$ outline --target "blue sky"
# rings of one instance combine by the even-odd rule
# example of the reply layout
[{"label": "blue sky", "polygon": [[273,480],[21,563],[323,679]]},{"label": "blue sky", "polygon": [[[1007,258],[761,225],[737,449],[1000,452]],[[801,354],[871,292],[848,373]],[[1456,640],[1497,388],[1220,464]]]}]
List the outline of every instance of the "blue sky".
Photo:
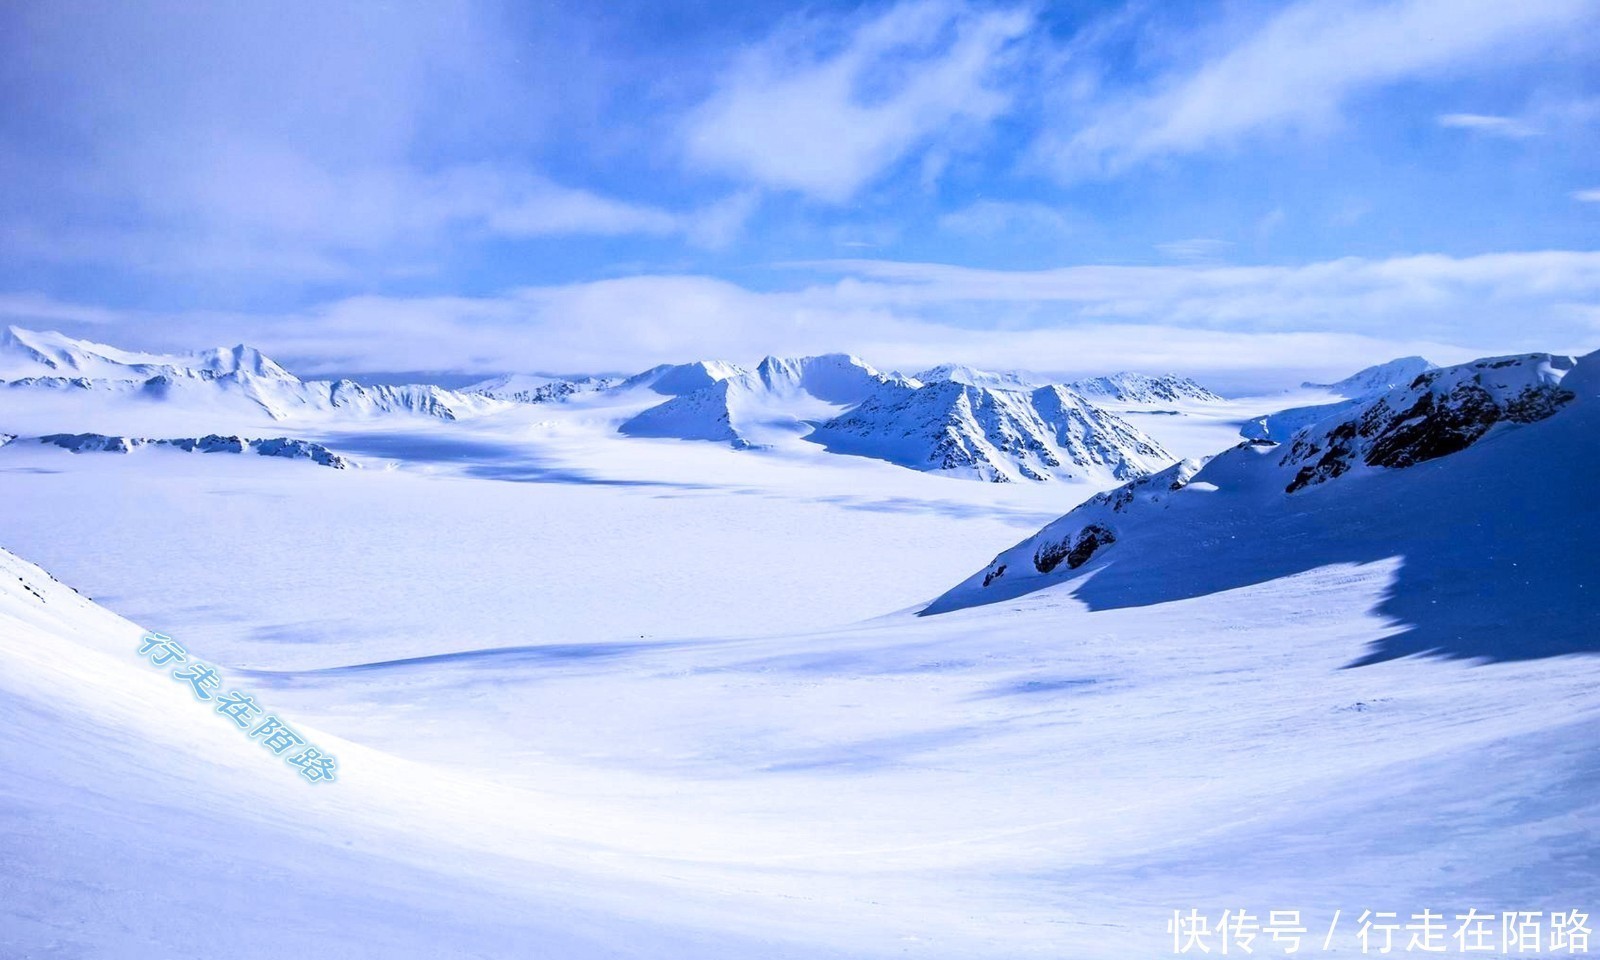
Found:
[{"label": "blue sky", "polygon": [[307,370],[624,370],[663,360],[849,349],[887,367],[952,360],[1071,373],[1120,368],[1173,369],[1233,384],[1268,370],[1286,380],[1419,351],[1443,361],[1519,349],[1588,350],[1600,345],[1600,9],[1596,0],[1350,0],[1000,4],[937,0],[861,4],[627,3],[604,4],[21,3],[0,8],[0,320],[152,348],[249,340]]}]

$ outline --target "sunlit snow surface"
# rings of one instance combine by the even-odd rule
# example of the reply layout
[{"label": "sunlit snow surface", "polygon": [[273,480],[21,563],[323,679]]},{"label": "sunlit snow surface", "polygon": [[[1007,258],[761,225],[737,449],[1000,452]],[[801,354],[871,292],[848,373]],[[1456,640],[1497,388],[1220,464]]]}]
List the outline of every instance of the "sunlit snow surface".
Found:
[{"label": "sunlit snow surface", "polygon": [[[1073,580],[1006,601],[918,618],[921,606],[1093,492],[1094,488],[953,481],[795,443],[767,451],[614,436],[618,410],[530,406],[472,423],[308,421],[275,428],[363,459],[362,470],[150,450],[120,457],[20,444],[0,448],[0,542],[131,621],[118,618],[27,563],[0,555],[0,957],[1127,957],[1170,955],[1172,910],[1299,909],[1325,925],[1333,910],[1563,910],[1599,907],[1600,663],[1591,654],[1489,662],[1409,656],[1350,669],[1375,643],[1409,628],[1382,613],[1409,560],[1399,555],[1314,565],[1178,600],[1089,610]],[[341,782],[311,787],[134,654],[143,628],[172,633],[341,758]],[[1593,435],[1563,428],[1556,473],[1525,455],[1564,415],[1522,429],[1512,469],[1528,475],[1524,528],[1592,574],[1593,554],[1562,538],[1575,490],[1593,487]],[[1195,414],[1139,414],[1138,426],[1181,455],[1213,453],[1258,406]],[[174,435],[251,426],[168,409]],[[1439,516],[1440,550],[1471,517]]]}]

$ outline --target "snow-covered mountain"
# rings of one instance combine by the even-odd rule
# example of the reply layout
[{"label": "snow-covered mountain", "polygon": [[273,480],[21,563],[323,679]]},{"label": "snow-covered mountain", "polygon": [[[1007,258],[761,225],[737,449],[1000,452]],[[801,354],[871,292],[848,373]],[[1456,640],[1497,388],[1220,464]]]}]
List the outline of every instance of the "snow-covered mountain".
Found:
[{"label": "snow-covered mountain", "polygon": [[1591,500],[1600,454],[1600,353],[1581,358],[1535,354],[1487,359],[1425,373],[1414,381],[1300,430],[1290,444],[1249,440],[1204,462],[1188,461],[1094,497],[1009,550],[928,607],[934,613],[1016,596],[1095,570],[1094,578],[1077,582],[1076,596],[1093,608],[1154,603],[1241,586],[1333,563],[1402,558],[1401,580],[1384,609],[1410,632],[1380,644],[1373,657],[1437,650],[1463,656],[1520,657],[1533,650],[1563,652],[1591,642],[1599,623],[1591,588],[1600,569],[1592,546],[1600,525]]},{"label": "snow-covered mountain", "polygon": [[623,422],[619,431],[630,436],[720,441],[742,448],[767,445],[784,437],[802,437],[832,452],[879,459],[915,469],[994,481],[1067,479],[1107,482],[1141,476],[1173,459],[1160,445],[1119,418],[1058,385],[1020,389],[993,385],[1019,383],[1020,379],[949,365],[909,378],[882,373],[854,356],[838,354],[790,359],[768,357],[752,372],[729,364],[708,362],[660,367],[629,379],[618,390],[645,388],[671,397]]},{"label": "snow-covered mountain", "polygon": [[948,363],[911,378],[880,371],[848,354],[765,359],[752,369],[716,359],[661,365],[630,377],[559,378],[511,373],[455,391],[432,385],[366,386],[350,380],[304,381],[256,350],[245,345],[190,354],[137,353],[65,336],[11,328],[0,342],[1,389],[44,413],[0,426],[33,435],[89,432],[113,436],[182,436],[255,430],[263,420],[290,422],[316,439],[319,422],[407,415],[450,421],[512,411],[526,405],[559,403],[582,426],[607,425],[623,436],[707,441],[760,449],[809,439],[829,451],[879,459],[920,470],[995,481],[1059,479],[1107,484],[1144,475],[1174,459],[1161,444],[1099,404],[1134,413],[1141,407],[1213,401],[1217,397],[1187,378],[1118,374],[1068,385],[1040,384],[1026,374],[988,372]]},{"label": "snow-covered mountain", "polygon": [[[1130,405],[1167,404],[1186,401],[1220,402],[1222,398],[1192,379],[1171,374],[1156,376],[1124,371],[1108,375],[1070,381],[1060,385],[1091,402]],[[1020,371],[986,371],[959,364],[943,364],[918,373],[913,378],[923,383],[952,382],[972,386],[1012,390],[1032,390],[1052,384],[1047,378]]]},{"label": "snow-covered mountain", "polygon": [[891,374],[881,373],[857,357],[845,354],[830,354],[819,356],[785,359],[769,356],[758,365],[755,375],[762,388],[776,396],[805,394],[831,404],[848,405],[859,403],[884,384],[905,383],[904,379]]},{"label": "snow-covered mountain", "polygon": [[201,411],[221,409],[265,414],[274,421],[319,414],[365,417],[393,414],[411,414],[447,420],[484,413],[503,406],[505,402],[485,395],[449,390],[431,385],[363,385],[347,379],[332,381],[303,381],[255,349],[244,345],[186,354],[165,355],[131,352],[51,332],[39,332],[10,327],[0,339],[0,370],[5,390],[70,398],[100,397],[188,404]]},{"label": "snow-covered mountain", "polygon": [[1239,435],[1245,439],[1260,440],[1286,441],[1303,428],[1330,417],[1359,409],[1362,405],[1362,399],[1356,398],[1330,403],[1288,408],[1249,419],[1240,426]]},{"label": "snow-covered mountain", "polygon": [[973,386],[1015,390],[1030,390],[1047,384],[1044,379],[1018,371],[1004,371],[996,372],[980,370],[969,366],[957,364],[942,364],[916,374],[913,379],[923,383],[951,382]]},{"label": "snow-covered mountain", "polygon": [[1223,398],[1188,377],[1172,375],[1151,376],[1130,372],[1121,372],[1110,375],[1083,379],[1065,383],[1066,388],[1094,402],[1101,403],[1110,402],[1132,405],[1167,404],[1186,401],[1221,402]]},{"label": "snow-covered mountain", "polygon": [[1384,392],[1409,383],[1422,374],[1439,368],[1421,356],[1411,356],[1397,359],[1365,368],[1341,380],[1331,383],[1303,383],[1302,387],[1308,389],[1322,389],[1348,398],[1357,399]]},{"label": "snow-covered mountain", "polygon": [[[170,916],[206,916],[218,939],[252,956],[390,960],[526,954],[528,943],[569,960],[1154,957],[1172,948],[1165,915],[1194,899],[1213,920],[1224,909],[1302,908],[1315,931],[1360,903],[1556,905],[1600,903],[1600,879],[1581,853],[1597,814],[1592,750],[1600,726],[1600,356],[1502,358],[1373,400],[1306,434],[1336,441],[1352,423],[1354,467],[1286,492],[1305,465],[1289,444],[1246,444],[1095,497],[931,608],[971,607],[947,617],[907,610],[1059,511],[1060,488],[926,482],[904,469],[817,469],[822,457],[744,457],[750,469],[719,472],[666,445],[614,439],[618,419],[667,398],[648,386],[537,409],[506,407],[500,422],[404,424],[400,441],[440,441],[431,456],[474,457],[473,446],[502,436],[519,445],[548,417],[564,431],[536,454],[639,464],[643,482],[592,482],[595,474],[506,483],[499,475],[240,468],[256,457],[71,456],[33,441],[0,448],[0,543],[22,555],[48,556],[62,580],[0,548],[0,807],[7,811],[0,956],[103,956],[147,960],[194,954],[193,925],[152,921],[153,897]],[[141,651],[145,629],[160,630],[264,713],[339,759],[338,782],[318,784]],[[1007,403],[1007,413],[1049,418],[1038,391],[978,391],[967,403]],[[254,890],[234,881],[273,877],[272,910],[240,909]],[[961,388],[882,383],[853,410],[879,397]],[[802,390],[804,402],[834,407],[827,377]],[[1361,946],[1347,914],[1336,953]],[[1365,459],[1380,447],[1405,454],[1384,466]],[[647,476],[653,454],[678,476]]]},{"label": "snow-covered mountain", "polygon": [[498,399],[533,404],[567,400],[580,395],[611,389],[624,382],[619,378],[603,377],[585,377],[570,379],[528,374],[509,374],[473,383],[461,389],[462,393],[483,395]]},{"label": "snow-covered mountain", "polygon": [[1411,384],[1424,374],[1440,368],[1423,358],[1414,356],[1401,358],[1364,369],[1337,382],[1323,384],[1308,382],[1302,383],[1302,389],[1326,391],[1348,398],[1339,402],[1289,408],[1253,418],[1241,426],[1239,434],[1248,439],[1287,440],[1303,428],[1319,421],[1358,409],[1365,399]]},{"label": "snow-covered mountain", "polygon": [[730,363],[706,362],[658,367],[624,381],[619,390],[643,388],[672,398],[623,422],[620,432],[630,436],[722,441],[743,448],[763,445],[779,437],[805,435],[813,421],[830,418],[843,409],[861,402],[876,390],[890,384],[910,387],[907,381],[881,373],[854,356],[839,354],[799,358],[766,357],[752,373]]},{"label": "snow-covered mountain", "polygon": [[185,377],[192,376],[210,377],[244,375],[268,379],[294,380],[292,375],[255,349],[244,345],[185,354],[164,355],[127,351],[106,345],[72,338],[56,332],[31,331],[10,325],[0,336],[0,380],[15,380],[32,377],[102,380],[142,380],[157,376]]},{"label": "snow-covered mountain", "polygon": [[1173,459],[1160,445],[1121,419],[1057,385],[1022,391],[975,386],[948,380],[921,385],[888,384],[847,413],[823,423],[808,438],[833,451],[878,458],[920,470],[948,472],[993,481],[1067,479],[1106,481],[1142,476]]},{"label": "snow-covered mountain", "polygon": [[668,396],[679,396],[711,386],[721,381],[745,375],[746,371],[737,365],[722,361],[696,361],[682,364],[663,364],[627,378],[618,386],[618,390],[648,389],[655,393]]},{"label": "snow-covered mountain", "polygon": [[1411,383],[1377,396],[1351,410],[1343,409],[1298,431],[1279,466],[1296,469],[1288,493],[1329,480],[1354,470],[1404,467],[1454,453],[1479,441],[1498,424],[1528,424],[1547,418],[1576,397],[1561,382],[1576,363],[1573,357],[1533,354],[1489,359],[1419,374]]}]

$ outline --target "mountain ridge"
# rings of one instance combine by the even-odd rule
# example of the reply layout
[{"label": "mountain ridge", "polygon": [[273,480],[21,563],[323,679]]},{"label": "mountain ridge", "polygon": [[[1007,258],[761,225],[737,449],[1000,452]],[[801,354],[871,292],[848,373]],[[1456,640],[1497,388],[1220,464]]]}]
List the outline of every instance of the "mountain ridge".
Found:
[{"label": "mountain ridge", "polygon": [[1600,532],[1592,502],[1592,477],[1600,465],[1600,356],[1599,352],[1579,358],[1542,354],[1489,358],[1436,371],[1298,432],[1293,444],[1251,440],[1201,461],[1188,461],[1090,498],[997,557],[923,608],[930,615],[1013,598],[1070,581],[1074,596],[1094,609],[1161,603],[1230,589],[1331,564],[1399,561],[1399,580],[1383,609],[1402,627],[1383,636],[1360,664],[1416,653],[1512,660],[1594,649],[1600,613],[1589,594],[1598,566],[1589,545]]}]

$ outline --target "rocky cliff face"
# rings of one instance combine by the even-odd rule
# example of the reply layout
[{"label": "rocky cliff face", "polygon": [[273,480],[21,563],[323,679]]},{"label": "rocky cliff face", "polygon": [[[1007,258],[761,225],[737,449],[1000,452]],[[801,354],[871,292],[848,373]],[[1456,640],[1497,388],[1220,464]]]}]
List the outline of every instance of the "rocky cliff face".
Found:
[{"label": "rocky cliff face", "polygon": [[[1210,566],[1226,553],[1264,538],[1263,525],[1279,527],[1287,556],[1313,542],[1338,541],[1344,528],[1359,522],[1380,529],[1350,548],[1358,554],[1392,527],[1435,550],[1439,534],[1415,532],[1438,521],[1427,514],[1429,476],[1418,476],[1407,468],[1454,455],[1480,444],[1486,448],[1470,468],[1481,473],[1449,488],[1458,496],[1474,496],[1484,470],[1500,485],[1511,482],[1497,473],[1538,477],[1539,461],[1483,441],[1525,425],[1556,418],[1544,435],[1567,448],[1561,455],[1571,457],[1593,449],[1592,419],[1596,355],[1583,358],[1584,368],[1569,378],[1580,362],[1569,356],[1530,354],[1491,358],[1421,373],[1404,386],[1361,401],[1331,405],[1327,416],[1300,429],[1289,443],[1253,438],[1202,462],[1186,461],[1092,497],[1009,550],[927,608],[938,612],[1038,588],[1080,568],[1095,569],[1108,554],[1126,570],[1132,561],[1159,569],[1163,554],[1186,555],[1186,578],[1228,581]],[[1378,521],[1359,515],[1363,484],[1386,472],[1404,470],[1409,479],[1394,478],[1406,492],[1405,507]],[[1485,502],[1474,510],[1527,509],[1523,498],[1512,504]],[[1572,488],[1588,479],[1557,477]],[[1395,498],[1393,483],[1377,484]]]},{"label": "rocky cliff face", "polygon": [[1021,392],[941,380],[916,388],[890,384],[846,414],[820,425],[811,438],[835,451],[876,457],[917,469],[953,473],[993,481],[1068,479],[1121,480],[1143,476],[1174,459],[1159,444],[1125,421],[1057,385]]},{"label": "rocky cliff face", "polygon": [[1286,489],[1290,493],[1338,477],[1360,466],[1396,469],[1444,456],[1474,445],[1499,423],[1531,423],[1551,416],[1575,395],[1559,385],[1564,374],[1576,364],[1572,357],[1533,354],[1489,359],[1419,374],[1407,385],[1380,395],[1355,408],[1309,426],[1296,433],[1280,464],[1297,468]]}]

